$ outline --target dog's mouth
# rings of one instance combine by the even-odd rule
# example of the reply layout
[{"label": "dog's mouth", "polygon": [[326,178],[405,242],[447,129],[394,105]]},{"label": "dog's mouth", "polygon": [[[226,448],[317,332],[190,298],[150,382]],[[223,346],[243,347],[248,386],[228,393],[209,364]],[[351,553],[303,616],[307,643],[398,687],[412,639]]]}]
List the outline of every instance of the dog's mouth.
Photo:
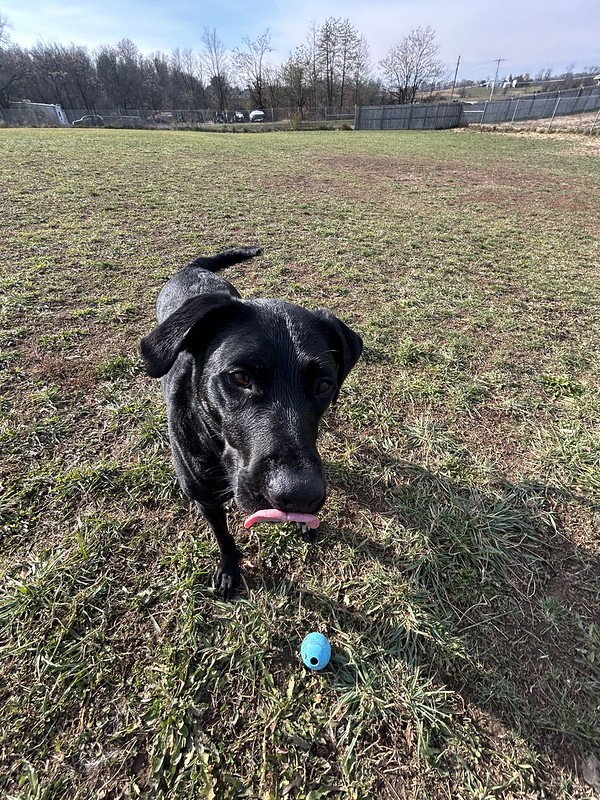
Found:
[{"label": "dog's mouth", "polygon": [[264,509],[255,512],[244,521],[244,526],[247,530],[254,525],[263,522],[283,523],[282,524],[294,522],[304,525],[309,529],[313,530],[319,527],[320,523],[319,518],[311,514],[304,513],[284,512],[278,509]]}]

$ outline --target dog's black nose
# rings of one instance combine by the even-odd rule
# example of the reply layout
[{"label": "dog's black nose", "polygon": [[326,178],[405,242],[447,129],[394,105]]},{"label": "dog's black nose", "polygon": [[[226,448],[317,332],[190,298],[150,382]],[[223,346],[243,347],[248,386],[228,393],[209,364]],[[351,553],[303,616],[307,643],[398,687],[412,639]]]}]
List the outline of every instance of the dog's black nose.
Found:
[{"label": "dog's black nose", "polygon": [[270,480],[267,488],[268,498],[273,507],[285,512],[314,513],[318,511],[325,501],[325,483],[322,476],[313,472],[304,474],[299,472],[283,470],[274,474]]}]

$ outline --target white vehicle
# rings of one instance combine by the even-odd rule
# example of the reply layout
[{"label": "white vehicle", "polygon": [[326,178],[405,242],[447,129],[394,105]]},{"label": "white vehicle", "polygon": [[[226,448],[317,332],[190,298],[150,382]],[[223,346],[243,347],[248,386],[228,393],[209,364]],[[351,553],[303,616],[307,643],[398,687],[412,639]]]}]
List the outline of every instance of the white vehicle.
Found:
[{"label": "white vehicle", "polygon": [[265,118],[265,113],[261,110],[255,110],[250,112],[249,117],[250,122],[263,122]]},{"label": "white vehicle", "polygon": [[16,116],[18,120],[17,124],[40,126],[50,125],[69,126],[69,121],[66,114],[60,104],[49,104],[32,102],[28,100],[13,102],[9,102],[9,109]]}]

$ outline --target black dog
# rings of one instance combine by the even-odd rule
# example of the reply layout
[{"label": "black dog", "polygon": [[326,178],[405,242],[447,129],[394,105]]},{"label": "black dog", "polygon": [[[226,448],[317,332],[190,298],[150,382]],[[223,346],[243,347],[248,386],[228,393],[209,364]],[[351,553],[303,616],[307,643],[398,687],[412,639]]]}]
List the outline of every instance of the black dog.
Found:
[{"label": "black dog", "polygon": [[326,409],[337,397],[341,384],[362,353],[360,337],[327,310],[310,311],[275,299],[243,300],[233,286],[213,273],[262,253],[261,248],[241,248],[194,260],[165,284],[157,300],[158,325],[141,343],[141,352],[149,375],[161,379],[167,406],[170,439],[175,470],[182,489],[198,506],[215,534],[222,554],[215,579],[217,590],[226,599],[233,597],[240,582],[239,554],[227,525],[223,502],[232,497],[240,508],[253,516],[246,520],[247,527],[262,518],[303,523],[314,529],[319,523],[315,515],[325,501],[325,482],[322,463],[316,448],[319,420]]}]

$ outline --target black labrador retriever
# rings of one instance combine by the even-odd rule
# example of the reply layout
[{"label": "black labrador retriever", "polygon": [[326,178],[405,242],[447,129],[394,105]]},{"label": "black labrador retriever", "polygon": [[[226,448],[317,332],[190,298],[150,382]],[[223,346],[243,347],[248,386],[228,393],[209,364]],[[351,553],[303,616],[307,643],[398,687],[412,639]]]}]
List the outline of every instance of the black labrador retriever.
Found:
[{"label": "black labrador retriever", "polygon": [[328,406],[336,400],[341,384],[362,353],[362,339],[327,310],[310,311],[275,299],[242,299],[234,287],[215,273],[228,266],[262,254],[261,248],[230,249],[214,256],[194,260],[167,282],[157,298],[157,327],[141,341],[141,353],[150,377],[161,378],[167,406],[170,441],[175,469],[182,489],[197,504],[217,539],[222,557],[215,577],[216,589],[225,600],[233,597],[240,582],[239,553],[228,527],[223,503],[233,496],[239,508],[250,515],[244,524],[248,527],[261,520],[297,523],[304,534],[320,524],[316,515],[324,503],[326,489],[322,462],[316,448],[319,420]]}]

